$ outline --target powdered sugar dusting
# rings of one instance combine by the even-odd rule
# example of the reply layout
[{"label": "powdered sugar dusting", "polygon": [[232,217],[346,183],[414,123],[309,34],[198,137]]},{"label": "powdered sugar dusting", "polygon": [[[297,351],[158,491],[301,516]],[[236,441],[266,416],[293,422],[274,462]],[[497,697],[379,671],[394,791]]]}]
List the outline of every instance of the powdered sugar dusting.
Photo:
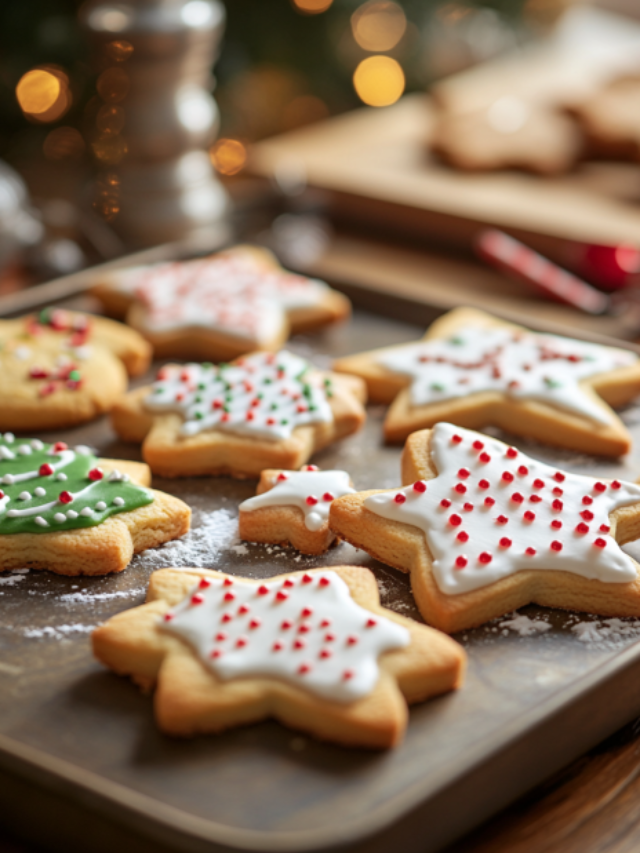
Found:
[{"label": "powdered sugar dusting", "polygon": [[582,621],[572,626],[571,630],[576,636],[579,641],[586,644],[588,648],[596,649],[605,651],[618,649],[640,638],[640,619],[630,619],[610,618],[610,619]]},{"label": "powdered sugar dusting", "polygon": [[87,625],[78,623],[72,624],[65,624],[57,626],[47,626],[40,628],[24,628],[22,632],[23,636],[30,639],[54,639],[59,640],[74,634],[84,634],[92,632],[97,625]]},{"label": "powdered sugar dusting", "polygon": [[125,599],[145,594],[145,587],[134,588],[134,589],[104,593],[82,592],[64,594],[56,600],[61,603],[72,604],[80,603],[81,604],[93,604],[120,599]]},{"label": "powdered sugar dusting", "polygon": [[498,627],[512,631],[523,637],[543,633],[551,629],[551,625],[547,622],[540,619],[532,619],[526,615],[518,614],[511,618],[500,622]]},{"label": "powdered sugar dusting", "polygon": [[225,509],[219,509],[211,512],[195,511],[192,520],[192,528],[183,538],[167,543],[159,548],[146,551],[134,558],[132,566],[147,568],[152,570],[169,567],[210,567],[217,564],[222,551],[240,546],[237,515]]}]

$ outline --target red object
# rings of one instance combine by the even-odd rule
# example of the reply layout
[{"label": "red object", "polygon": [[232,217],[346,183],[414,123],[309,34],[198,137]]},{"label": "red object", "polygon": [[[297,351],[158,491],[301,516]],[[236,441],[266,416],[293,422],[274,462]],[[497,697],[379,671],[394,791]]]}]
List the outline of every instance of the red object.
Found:
[{"label": "red object", "polygon": [[419,480],[414,483],[413,486],[414,491],[419,492],[417,493],[422,493],[426,492],[427,488],[426,484],[423,481]]},{"label": "red object", "polygon": [[211,586],[211,581],[205,578],[201,578],[201,579],[199,583],[199,588],[204,589],[205,589]]},{"label": "red object", "polygon": [[563,547],[561,542],[555,540],[551,542],[551,547],[553,551],[559,552],[561,551]]},{"label": "red object", "polygon": [[71,503],[74,497],[68,491],[64,491],[60,493],[58,500],[62,503],[65,504]]},{"label": "red object", "polygon": [[54,470],[50,464],[45,463],[40,466],[39,471],[39,476],[48,476],[52,474]]},{"label": "red object", "polygon": [[404,494],[400,493],[399,493],[395,495],[394,500],[395,502],[399,504],[404,504],[402,503],[406,502],[406,498]]},{"label": "red object", "polygon": [[94,481],[98,481],[103,479],[103,473],[100,469],[96,468],[90,470],[88,476],[90,480]]},{"label": "red object", "polygon": [[571,305],[587,313],[595,315],[605,313],[609,308],[610,302],[609,297],[577,277],[558,266],[519,241],[496,229],[489,229],[481,232],[476,241],[476,250],[480,257],[502,270],[532,285],[557,301]]}]

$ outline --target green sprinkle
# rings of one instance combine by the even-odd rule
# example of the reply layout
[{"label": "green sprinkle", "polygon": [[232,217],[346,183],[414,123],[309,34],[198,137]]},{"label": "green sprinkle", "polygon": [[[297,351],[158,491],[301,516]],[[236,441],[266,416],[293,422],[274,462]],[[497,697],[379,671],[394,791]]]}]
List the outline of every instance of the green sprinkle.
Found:
[{"label": "green sprinkle", "polygon": [[50,315],[50,308],[45,308],[40,312],[38,320],[41,324],[45,325],[49,323]]},{"label": "green sprinkle", "polygon": [[286,425],[290,422],[286,419],[282,419],[281,421],[281,425]]},{"label": "green sprinkle", "polygon": [[272,384],[272,379],[267,377],[263,380],[263,384]]},{"label": "green sprinkle", "polygon": [[274,403],[272,403],[269,410],[274,411],[278,409],[278,404]]},{"label": "green sprinkle", "polygon": [[265,396],[261,393],[259,393],[255,396],[257,396],[257,399],[262,400],[264,397]]},{"label": "green sprinkle", "polygon": [[195,398],[194,402],[197,403],[202,403],[203,401],[202,397],[199,395],[198,394]]},{"label": "green sprinkle", "polygon": [[207,386],[206,387],[206,383],[202,383],[202,382],[197,385],[198,390],[205,390]]},{"label": "green sprinkle", "polygon": [[464,339],[458,336],[453,336],[449,341],[449,343],[455,346],[459,346],[464,345],[465,342]]},{"label": "green sprinkle", "polygon": [[544,377],[544,381],[549,388],[557,388],[562,387],[562,383],[550,377]]},{"label": "green sprinkle", "polygon": [[194,415],[195,419],[199,420],[203,419],[204,415],[201,411],[197,411]]},{"label": "green sprinkle", "polygon": [[324,381],[325,388],[331,386],[332,382],[333,381],[329,378],[325,378]]},{"label": "green sprinkle", "polygon": [[222,362],[224,363],[220,363],[218,366],[219,371],[221,371],[228,368],[230,364]]},{"label": "green sprinkle", "polygon": [[163,387],[156,387],[153,389],[153,393],[155,394],[159,394],[163,393],[164,389]]},{"label": "green sprinkle", "polygon": [[208,370],[212,369],[213,365],[211,362],[205,362],[201,365],[203,369]]},{"label": "green sprinkle", "polygon": [[430,387],[433,391],[439,392],[443,392],[445,389],[444,385],[440,383],[432,383]]},{"label": "green sprinkle", "polygon": [[81,377],[80,371],[76,370],[71,370],[68,376],[69,380],[73,381],[75,382],[80,381]]},{"label": "green sprinkle", "polygon": [[312,389],[310,385],[309,384],[305,384],[303,388],[303,392],[302,392],[305,397],[310,398],[312,395]]},{"label": "green sprinkle", "polygon": [[316,409],[318,408],[314,405],[310,404],[307,409],[311,412],[318,410]]},{"label": "green sprinkle", "polygon": [[330,399],[331,398],[335,395],[334,394],[332,391],[327,391],[326,393],[326,397]]}]

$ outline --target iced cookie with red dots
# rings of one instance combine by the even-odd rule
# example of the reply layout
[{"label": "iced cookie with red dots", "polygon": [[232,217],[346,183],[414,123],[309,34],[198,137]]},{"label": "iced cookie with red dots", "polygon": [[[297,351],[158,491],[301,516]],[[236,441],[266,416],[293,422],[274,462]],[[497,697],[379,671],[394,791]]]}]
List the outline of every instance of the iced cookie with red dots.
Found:
[{"label": "iced cookie with red dots", "polygon": [[319,371],[304,359],[286,351],[275,353],[257,352],[225,365],[202,364],[168,365],[161,369],[155,384],[133,391],[113,408],[112,417],[113,428],[125,440],[142,442],[143,457],[157,475],[172,477],[226,474],[237,477],[257,477],[266,468],[293,470],[304,465],[315,451],[360,429],[364,422],[365,386],[360,378]]},{"label": "iced cookie with red dots", "polygon": [[182,501],[165,493],[149,489],[150,473],[146,465],[140,463],[96,458],[87,446],[68,447],[64,442],[49,444],[36,439],[17,439],[10,432],[0,436],[0,571],[21,568],[45,569],[64,575],[99,575],[122,571],[129,563],[134,554],[181,536],[189,530],[190,510]]},{"label": "iced cookie with red dots", "polygon": [[447,636],[381,607],[375,577],[363,567],[339,566],[277,576],[267,581],[253,581],[203,569],[159,570],[151,576],[146,604],[114,616],[91,635],[95,657],[118,674],[127,675],[144,688],[155,687],[155,717],[162,732],[180,737],[215,732],[273,717],[288,726],[325,740],[356,747],[385,748],[398,744],[407,725],[407,706],[461,686],[466,658],[462,648]]},{"label": "iced cookie with red dots", "polygon": [[391,404],[384,426],[386,440],[400,443],[414,431],[432,426],[439,421],[447,421],[476,429],[490,425],[552,445],[597,454],[616,456],[627,453],[632,439],[621,420],[610,407],[625,405],[640,392],[640,360],[635,352],[547,334],[538,334],[467,307],[449,312],[433,324],[422,341],[380,349],[341,359],[334,364],[334,370],[361,376],[367,383],[370,401]]},{"label": "iced cookie with red dots", "polygon": [[637,563],[619,547],[640,536],[640,485],[568,473],[535,460],[497,440],[441,422],[431,430],[418,431],[407,440],[403,456],[403,488],[345,496],[331,503],[330,527],[343,538],[386,563],[411,574],[412,591],[424,620],[444,631],[453,632],[478,625],[530,603],[609,616],[640,616],[640,583]]},{"label": "iced cookie with red dots", "polygon": [[241,503],[239,507],[239,528],[240,538],[247,541],[281,545],[291,545],[304,554],[322,554],[336,541],[336,537],[329,527],[329,510],[332,502],[343,495],[355,493],[349,474],[339,470],[321,471],[316,465],[306,465],[300,471],[262,470],[256,495]]},{"label": "iced cookie with red dots", "polygon": [[0,429],[31,431],[68,427],[91,420],[108,411],[127,390],[127,374],[136,375],[145,371],[150,363],[151,350],[147,342],[135,331],[113,320],[49,307],[38,314],[10,320],[0,320]]},{"label": "iced cookie with red dots", "polygon": [[173,357],[186,359],[229,360],[256,349],[276,350],[285,343],[290,333],[313,330],[346,318],[350,312],[349,300],[323,282],[283,270],[269,251],[258,247],[244,245],[234,247],[206,258],[112,271],[93,291],[111,314],[122,317],[152,344],[157,357]]}]

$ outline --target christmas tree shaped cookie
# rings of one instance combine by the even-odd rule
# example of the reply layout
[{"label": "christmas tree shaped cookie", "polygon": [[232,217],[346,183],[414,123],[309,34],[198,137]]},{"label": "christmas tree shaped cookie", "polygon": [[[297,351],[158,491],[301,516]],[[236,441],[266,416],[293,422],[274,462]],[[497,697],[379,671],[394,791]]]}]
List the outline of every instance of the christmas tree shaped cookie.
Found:
[{"label": "christmas tree shaped cookie", "polygon": [[332,502],[343,495],[355,493],[349,474],[341,470],[320,471],[316,465],[306,465],[301,471],[262,470],[256,495],[241,503],[239,507],[239,536],[246,541],[284,545],[290,544],[304,554],[318,554],[326,552],[337,538],[329,527],[329,510]]},{"label": "christmas tree shaped cookie", "polygon": [[167,477],[227,474],[240,477],[258,476],[265,468],[295,469],[304,464],[315,451],[358,430],[364,422],[364,384],[359,378],[320,372],[307,361],[286,351],[275,353],[255,353],[219,367],[209,364],[166,365],[160,372],[156,383],[130,393],[112,410],[113,427],[124,440],[143,442],[143,457],[154,472]]},{"label": "christmas tree shaped cookie", "polygon": [[156,356],[218,361],[232,359],[255,349],[275,350],[284,344],[290,333],[312,330],[346,318],[350,312],[350,304],[347,298],[320,281],[293,274],[282,269],[271,253],[264,249],[250,246],[238,246],[207,258],[113,271],[93,290],[111,314],[123,317],[153,345]]},{"label": "christmas tree shaped cookie", "polygon": [[106,412],[127,389],[127,375],[138,375],[146,370],[150,362],[151,350],[147,342],[135,331],[112,320],[50,307],[35,315],[9,320],[0,320],[0,398],[3,404],[0,410],[0,429],[30,431],[67,427],[88,421]]},{"label": "christmas tree shaped cookie", "polygon": [[403,488],[350,495],[331,503],[330,528],[353,544],[386,563],[411,574],[412,589],[421,614],[429,623],[449,633],[474,626],[530,603],[611,616],[640,616],[640,583],[637,564],[619,546],[638,537],[640,529],[640,486],[568,473],[529,458],[525,454],[494,439],[441,422],[432,429],[414,433],[406,443],[403,458]]},{"label": "christmas tree shaped cookie", "polygon": [[465,659],[464,651],[448,637],[381,607],[375,578],[367,569],[340,565],[329,570],[321,569],[282,575],[266,581],[252,581],[202,569],[162,570],[152,574],[146,604],[115,616],[92,634],[95,657],[119,674],[128,675],[144,688],[156,685],[155,715],[162,732],[183,736],[219,731],[271,717],[324,740],[355,746],[378,748],[393,746],[401,740],[407,721],[407,703],[415,703],[456,688],[462,681]]},{"label": "christmas tree shaped cookie", "polygon": [[537,334],[473,309],[463,308],[450,312],[434,323],[422,341],[373,351],[340,359],[333,368],[365,378],[371,401],[391,403],[384,425],[386,440],[398,443],[415,431],[445,420],[471,429],[492,425],[545,443],[598,454],[617,456],[627,452],[632,444],[628,431],[610,406],[622,406],[640,393],[640,360],[634,352],[546,334]]},{"label": "christmas tree shaped cookie", "polygon": [[18,439],[6,432],[0,439],[0,571],[25,567],[50,570],[65,575],[97,575],[122,571],[135,553],[179,537],[189,530],[190,510],[182,501],[161,492],[147,489],[150,479],[148,466],[140,463],[96,458],[88,447],[69,447],[64,443],[47,444],[37,439]]}]

